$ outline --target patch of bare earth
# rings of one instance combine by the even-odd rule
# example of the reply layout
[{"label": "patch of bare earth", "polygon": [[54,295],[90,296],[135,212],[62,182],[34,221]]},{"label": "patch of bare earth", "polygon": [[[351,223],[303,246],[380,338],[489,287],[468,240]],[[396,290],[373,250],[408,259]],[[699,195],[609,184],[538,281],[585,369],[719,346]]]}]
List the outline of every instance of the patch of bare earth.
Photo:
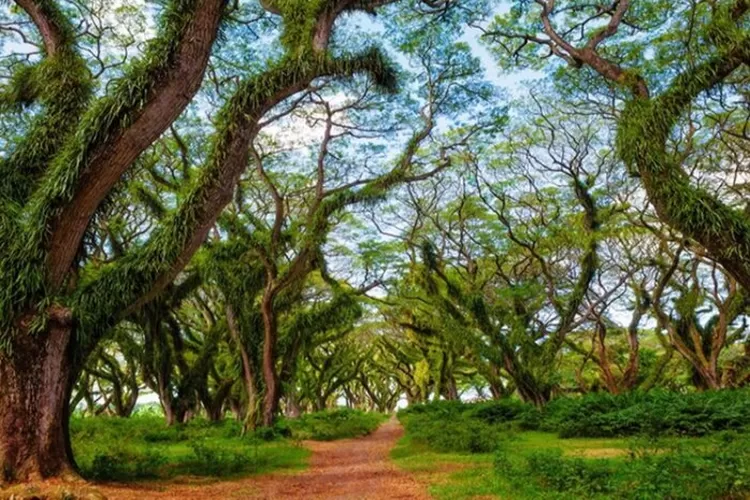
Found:
[{"label": "patch of bare earth", "polygon": [[390,420],[368,437],[331,442],[304,442],[313,451],[310,467],[304,472],[293,474],[274,474],[238,480],[203,484],[153,483],[120,486],[102,485],[98,489],[112,500],[173,499],[177,500],[206,499],[249,499],[253,500],[292,499],[330,499],[372,500],[411,499],[418,500],[430,498],[423,485],[406,473],[396,468],[389,460],[389,452],[404,432],[396,420]]}]

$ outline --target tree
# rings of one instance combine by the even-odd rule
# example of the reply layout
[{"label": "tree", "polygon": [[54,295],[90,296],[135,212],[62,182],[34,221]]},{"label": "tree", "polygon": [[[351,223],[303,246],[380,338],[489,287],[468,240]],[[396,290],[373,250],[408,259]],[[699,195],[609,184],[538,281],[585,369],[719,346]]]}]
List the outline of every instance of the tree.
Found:
[{"label": "tree", "polygon": [[95,80],[77,46],[74,23],[54,0],[17,0],[17,4],[33,22],[44,45],[44,58],[18,67],[2,93],[3,111],[13,111],[33,102],[33,118],[0,162],[4,179],[0,209],[0,274],[4,280],[0,299],[3,357],[0,369],[0,460],[6,480],[17,481],[75,474],[67,434],[68,404],[73,385],[88,356],[113,325],[159,295],[179,274],[207,236],[225,205],[231,200],[237,180],[250,162],[249,146],[259,129],[259,122],[268,111],[321,76],[345,77],[366,72],[384,89],[393,90],[396,75],[380,51],[372,47],[356,54],[334,53],[328,49],[336,20],[343,12],[370,11],[389,2],[385,0],[263,1],[263,8],[284,20],[280,39],[284,54],[243,76],[215,119],[216,126],[198,178],[181,187],[176,206],[137,245],[115,260],[94,266],[86,240],[104,206],[137,158],[172,124],[199,90],[221,24],[230,22],[233,5],[221,0],[171,0],[163,7],[157,32],[138,59],[125,66],[120,77],[94,92]]},{"label": "tree", "polygon": [[[628,1],[579,3],[536,0],[532,2],[515,2],[509,14],[498,17],[485,33],[486,39],[496,43],[495,48],[503,61],[522,61],[536,65],[542,56],[556,56],[575,68],[588,68],[604,82],[614,87],[625,102],[616,118],[618,154],[631,172],[638,175],[661,220],[699,244],[745,288],[750,287],[750,225],[745,214],[733,203],[716,196],[708,189],[695,182],[685,168],[697,142],[691,140],[683,150],[671,147],[673,137],[700,98],[713,91],[724,89],[728,92],[741,94],[743,78],[740,69],[750,61],[750,42],[746,18],[750,5],[747,0],[731,0],[715,2],[653,3]],[[716,113],[725,117],[708,126],[723,128],[722,135],[742,138],[731,124],[725,129],[727,109]],[[736,118],[743,122],[747,112],[737,109]],[[646,52],[653,50],[657,56],[650,59]],[[659,38],[665,30],[671,36]],[[695,138],[695,129],[687,137]]]},{"label": "tree", "polygon": [[[462,339],[482,368],[499,393],[505,392],[498,373],[501,369],[524,400],[540,405],[547,403],[559,384],[557,365],[568,335],[586,321],[583,306],[603,268],[598,255],[615,210],[608,200],[599,201],[594,193],[611,163],[607,150],[598,151],[593,122],[573,123],[560,118],[543,115],[530,126],[510,129],[507,142],[497,149],[486,147],[466,156],[468,178],[442,179],[440,187],[428,189],[412,198],[424,226],[410,244],[421,245],[421,256],[403,296],[410,302],[410,311],[420,311],[415,326],[421,330],[447,331],[449,337]],[[563,123],[564,134],[556,132]]]}]

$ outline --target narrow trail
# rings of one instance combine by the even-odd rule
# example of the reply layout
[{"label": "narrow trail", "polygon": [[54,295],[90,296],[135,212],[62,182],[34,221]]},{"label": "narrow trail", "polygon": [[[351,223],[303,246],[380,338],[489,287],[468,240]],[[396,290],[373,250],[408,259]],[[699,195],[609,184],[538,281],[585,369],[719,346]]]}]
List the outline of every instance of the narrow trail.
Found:
[{"label": "narrow trail", "polygon": [[363,438],[326,442],[304,442],[312,452],[310,467],[303,472],[290,474],[278,473],[207,484],[177,484],[171,483],[139,484],[116,486],[103,486],[98,489],[111,500],[177,499],[181,500],[204,499],[239,499],[262,500],[290,499],[389,500],[393,499],[412,500],[425,500],[430,498],[424,487],[411,476],[397,468],[389,459],[389,452],[404,432],[400,424],[394,419],[384,424],[372,434]]}]

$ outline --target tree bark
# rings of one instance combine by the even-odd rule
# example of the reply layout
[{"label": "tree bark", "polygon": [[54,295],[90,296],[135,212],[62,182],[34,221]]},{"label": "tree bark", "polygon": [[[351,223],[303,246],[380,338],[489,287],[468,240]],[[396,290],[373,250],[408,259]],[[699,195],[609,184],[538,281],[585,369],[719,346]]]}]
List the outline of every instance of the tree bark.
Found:
[{"label": "tree bark", "polygon": [[13,356],[0,357],[0,463],[4,482],[37,481],[53,477],[77,477],[67,437],[68,403],[74,366],[71,355],[71,344],[73,340],[73,326],[69,311],[57,308],[48,310],[49,317],[45,330],[38,333],[29,333],[29,322],[34,317],[32,313],[22,320],[11,346]]},{"label": "tree bark", "polygon": [[609,393],[615,395],[620,394],[620,388],[617,380],[612,371],[609,351],[606,346],[607,328],[602,322],[598,322],[596,329],[596,339],[595,341],[598,354],[597,359],[599,366],[601,381]]},{"label": "tree bark", "polygon": [[264,426],[268,427],[273,425],[278,406],[279,398],[279,382],[276,367],[277,320],[273,306],[274,294],[267,291],[262,299],[261,308],[264,326],[263,367],[263,373],[265,385],[265,391],[263,413],[262,418]]},{"label": "tree bark", "polygon": [[186,108],[200,88],[214,42],[218,33],[225,2],[220,0],[203,0],[198,2],[192,15],[193,20],[181,35],[180,45],[174,56],[174,62],[146,98],[141,109],[131,117],[132,123],[123,130],[112,130],[112,138],[99,144],[91,154],[87,168],[82,172],[72,199],[57,214],[51,223],[48,260],[49,283],[59,286],[63,283],[79,249],[81,240],[99,206],[138,156],[154,142],[182,112]]},{"label": "tree bark", "polygon": [[256,423],[256,416],[257,395],[255,377],[255,370],[252,362],[243,342],[239,325],[235,312],[232,306],[228,304],[226,307],[226,313],[229,330],[232,337],[240,353],[243,369],[243,379],[247,397],[247,411],[244,419],[243,430],[255,429]]},{"label": "tree bark", "polygon": [[444,396],[446,400],[455,401],[459,400],[459,396],[457,384],[455,378],[451,375],[450,375],[445,386],[445,392]]}]

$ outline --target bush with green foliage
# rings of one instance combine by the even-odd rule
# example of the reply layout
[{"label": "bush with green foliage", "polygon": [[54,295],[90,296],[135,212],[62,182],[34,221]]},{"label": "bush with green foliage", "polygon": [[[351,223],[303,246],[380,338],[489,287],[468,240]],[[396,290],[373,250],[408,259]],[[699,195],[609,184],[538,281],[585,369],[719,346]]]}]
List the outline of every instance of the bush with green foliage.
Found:
[{"label": "bush with green foliage", "polygon": [[370,434],[382,423],[385,418],[383,414],[372,412],[366,412],[344,408],[338,408],[314,413],[306,414],[294,419],[281,419],[274,428],[276,434],[301,440],[305,439],[325,441],[358,437]]},{"label": "bush with green foliage", "polygon": [[446,401],[442,400],[424,404],[413,405],[399,411],[399,419],[412,415],[429,415],[435,417],[442,417],[462,415],[490,424],[498,424],[513,421],[534,407],[516,399],[503,399],[473,403],[464,403],[460,401]]},{"label": "bush with green foliage", "polygon": [[85,478],[103,481],[114,480],[118,481],[174,477],[184,475],[220,477],[241,474],[248,474],[282,468],[294,468],[302,466],[308,451],[288,441],[266,442],[261,436],[252,434],[242,437],[242,423],[230,419],[214,422],[196,418],[185,424],[166,427],[163,417],[152,413],[144,413],[128,418],[104,417],[86,418],[78,416],[71,419],[71,434],[75,456]]},{"label": "bush with green foliage", "polygon": [[457,401],[439,401],[411,406],[399,412],[399,417],[410,436],[427,444],[436,451],[482,453],[494,451],[500,441],[507,439],[507,430],[539,430],[558,433],[561,438],[586,437],[603,438],[637,436],[701,436],[720,431],[741,430],[750,425],[750,392],[746,390],[723,391],[684,394],[662,391],[643,393],[635,392],[615,396],[607,393],[594,393],[579,397],[557,398],[541,409],[514,399],[509,399],[468,404]]},{"label": "bush with green foliage", "polygon": [[632,449],[628,459],[588,459],[564,456],[562,450],[541,450],[519,457],[506,448],[499,449],[495,456],[495,472],[527,498],[606,499],[659,500],[663,499],[686,500],[747,498],[750,491],[750,449],[747,437],[726,433],[701,446],[679,443],[667,448],[641,447]]},{"label": "bush with green foliage", "polygon": [[[612,492],[612,477],[613,473],[608,462],[600,460],[588,460],[576,457],[570,458],[563,457],[562,450],[554,449],[552,450],[542,450],[531,453],[526,459],[525,469],[521,471],[521,475],[536,480],[543,489],[552,491],[573,493],[581,497],[588,497],[600,494],[608,494]],[[496,467],[501,467],[507,474],[507,468],[500,455],[496,459]]]},{"label": "bush with green foliage", "polygon": [[631,436],[643,434],[657,436],[670,435],[700,436],[717,431],[742,429],[750,423],[750,393],[746,390],[725,390],[696,393],[681,394],[676,392],[654,391],[645,393],[635,392],[615,396],[607,393],[595,393],[576,398],[561,398],[554,400],[535,415],[530,411],[520,423],[522,428],[534,428],[559,433],[561,437],[610,437]]},{"label": "bush with green foliage", "polygon": [[501,431],[508,428],[509,422],[523,411],[523,403],[507,400],[473,404],[466,404],[456,401],[439,401],[429,404],[415,405],[401,411],[398,415],[408,434],[416,440],[423,442],[436,451],[445,452],[478,453],[487,453],[495,450],[499,442],[508,436]]}]

